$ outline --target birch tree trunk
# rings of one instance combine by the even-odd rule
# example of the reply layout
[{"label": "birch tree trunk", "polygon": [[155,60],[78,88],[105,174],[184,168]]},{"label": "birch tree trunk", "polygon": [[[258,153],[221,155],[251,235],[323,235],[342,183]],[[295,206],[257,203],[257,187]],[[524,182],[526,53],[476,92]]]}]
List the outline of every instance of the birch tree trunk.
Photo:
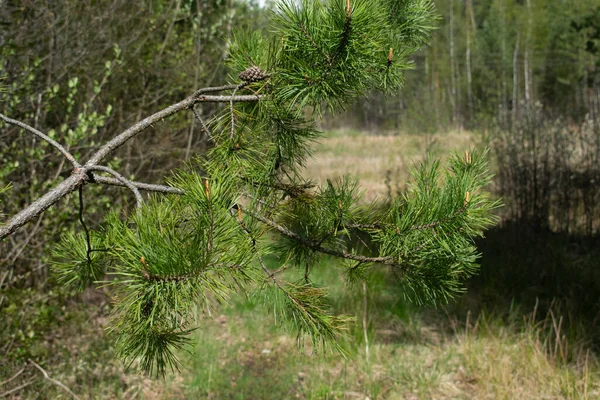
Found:
[{"label": "birch tree trunk", "polygon": [[474,114],[472,79],[471,50],[471,39],[472,33],[476,27],[474,20],[474,16],[473,9],[472,0],[466,0],[466,68],[467,80],[468,102],[468,116],[470,123],[474,117],[473,112]]},{"label": "birch tree trunk", "polygon": [[531,117],[532,85],[532,77],[530,61],[531,32],[532,26],[531,0],[526,0],[528,18],[527,21],[527,30],[525,43],[524,50],[524,64],[523,68],[524,72],[524,76],[525,102],[526,110],[528,117]]},{"label": "birch tree trunk", "polygon": [[451,75],[451,93],[452,115],[452,120],[453,124],[458,125],[459,123],[458,110],[459,106],[457,91],[456,59],[456,54],[454,32],[454,0],[451,0],[450,3],[449,36],[450,42],[450,53]]}]

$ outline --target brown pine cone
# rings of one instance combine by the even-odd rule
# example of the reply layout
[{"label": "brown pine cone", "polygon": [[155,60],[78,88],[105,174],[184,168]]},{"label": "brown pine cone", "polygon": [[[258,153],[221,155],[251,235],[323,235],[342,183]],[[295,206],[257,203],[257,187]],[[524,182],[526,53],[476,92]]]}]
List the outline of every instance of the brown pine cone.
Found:
[{"label": "brown pine cone", "polygon": [[245,82],[255,82],[260,81],[265,79],[269,76],[263,72],[259,67],[255,66],[251,67],[250,67],[243,71],[238,75],[239,79]]}]

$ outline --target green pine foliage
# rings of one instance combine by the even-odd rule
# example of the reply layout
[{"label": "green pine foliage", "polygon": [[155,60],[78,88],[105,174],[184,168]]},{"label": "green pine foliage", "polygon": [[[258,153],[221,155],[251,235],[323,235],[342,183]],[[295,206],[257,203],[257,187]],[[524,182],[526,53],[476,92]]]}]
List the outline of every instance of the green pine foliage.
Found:
[{"label": "green pine foliage", "polygon": [[[346,177],[320,187],[302,177],[299,168],[311,154],[311,144],[320,136],[312,120],[324,107],[336,111],[353,99],[373,91],[396,91],[403,83],[403,72],[411,65],[408,56],[427,42],[436,18],[430,0],[333,0],[328,2],[283,0],[272,16],[271,33],[237,34],[230,51],[231,82],[239,83],[237,75],[251,67],[260,67],[263,77],[241,83],[234,93],[262,95],[259,103],[231,103],[206,124],[213,148],[177,173],[168,182],[184,194],[151,197],[140,208],[125,216],[115,212],[106,219],[101,231],[92,233],[89,244],[86,235],[64,237],[54,269],[60,281],[80,289],[94,281],[114,291],[112,332],[120,356],[128,364],[136,363],[142,370],[159,375],[178,366],[176,350],[186,346],[188,333],[198,325],[197,319],[216,302],[226,302],[232,292],[251,292],[271,305],[279,322],[303,338],[308,336],[317,348],[334,347],[349,320],[328,313],[326,290],[311,279],[310,270],[324,254],[341,258],[346,266],[342,275],[350,282],[362,282],[373,268],[387,268],[419,303],[445,303],[462,292],[464,280],[476,272],[478,253],[472,241],[495,221],[490,212],[499,204],[490,200],[484,189],[490,180],[484,153],[473,152],[455,156],[446,171],[436,161],[414,168],[411,189],[391,204],[362,202],[359,184]],[[371,238],[368,253],[352,246],[350,239],[358,232]],[[284,270],[297,268],[302,279],[287,283]],[[263,261],[265,256],[279,264],[275,271]]]},{"label": "green pine foliage", "polygon": [[55,247],[52,262],[53,269],[56,280],[68,288],[80,291],[84,289],[89,285],[103,278],[107,267],[104,263],[106,259],[102,253],[104,251],[104,237],[98,232],[92,231],[89,236],[89,243],[84,232],[76,234],[69,232],[63,236],[61,242]]}]

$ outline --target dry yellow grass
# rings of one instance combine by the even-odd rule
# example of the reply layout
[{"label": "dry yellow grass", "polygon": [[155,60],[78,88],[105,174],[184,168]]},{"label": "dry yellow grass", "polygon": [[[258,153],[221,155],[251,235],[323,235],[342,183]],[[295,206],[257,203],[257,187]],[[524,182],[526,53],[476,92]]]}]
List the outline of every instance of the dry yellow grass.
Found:
[{"label": "dry yellow grass", "polygon": [[454,150],[463,151],[475,146],[476,138],[474,134],[465,131],[441,133],[432,135],[415,135],[405,134],[394,136],[370,135],[362,134],[358,135],[350,132],[337,132],[331,133],[322,138],[315,147],[314,159],[308,161],[305,170],[305,176],[323,184],[326,180],[347,175],[359,180],[361,186],[365,192],[365,200],[370,201],[376,198],[381,198],[387,196],[386,175],[391,178],[392,190],[396,190],[394,185],[406,182],[408,176],[408,168],[414,164],[425,159],[428,153],[443,158]]}]

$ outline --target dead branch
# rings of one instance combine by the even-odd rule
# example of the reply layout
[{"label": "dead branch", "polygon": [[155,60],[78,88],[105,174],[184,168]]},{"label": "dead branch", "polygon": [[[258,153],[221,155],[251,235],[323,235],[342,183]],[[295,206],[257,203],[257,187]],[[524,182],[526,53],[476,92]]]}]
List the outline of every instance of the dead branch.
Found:
[{"label": "dead branch", "polygon": [[[25,371],[25,368],[20,369],[17,373],[7,380],[0,382],[0,386],[2,386],[10,382],[15,379]],[[2,397],[1,395],[0,397]]]},{"label": "dead branch", "polygon": [[72,392],[69,388],[59,381],[50,377],[48,373],[40,366],[32,360],[30,359],[27,361],[30,363],[39,370],[41,371],[44,376],[44,378],[48,380],[52,383],[60,387],[71,395],[74,399],[79,400],[80,400],[80,398]]},{"label": "dead branch", "polygon": [[7,397],[12,394],[17,392],[29,386],[34,383],[35,383],[36,380],[35,379],[29,381],[10,390],[6,392],[0,394],[0,398]]}]

